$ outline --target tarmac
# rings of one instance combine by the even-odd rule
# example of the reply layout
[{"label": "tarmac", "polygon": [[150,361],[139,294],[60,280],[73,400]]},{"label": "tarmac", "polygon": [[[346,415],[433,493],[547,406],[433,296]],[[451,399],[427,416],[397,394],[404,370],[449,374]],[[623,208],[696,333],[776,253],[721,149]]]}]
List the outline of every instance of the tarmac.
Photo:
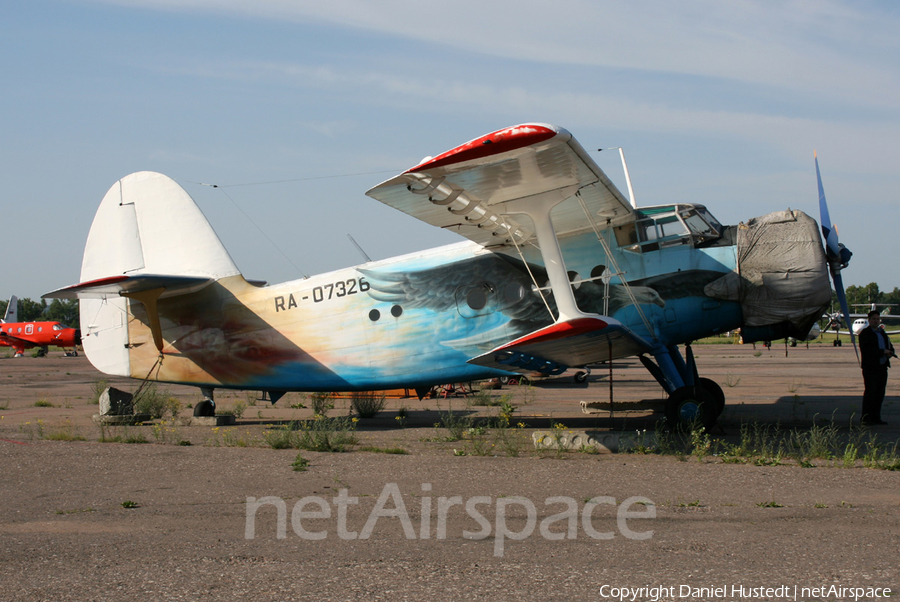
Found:
[{"label": "tarmac", "polygon": [[[530,436],[537,431],[655,432],[662,415],[637,408],[640,402],[662,402],[662,391],[636,359],[613,362],[612,373],[613,413],[583,414],[580,401],[610,401],[609,365],[594,369],[586,385],[575,384],[570,374],[526,387],[508,386],[491,392],[495,404],[503,398],[516,406],[509,432],[520,438],[506,445],[477,429],[456,442],[435,425],[451,409],[458,415],[497,421],[499,406],[474,406],[484,398],[457,394],[437,399],[389,399],[384,413],[356,424],[358,443],[345,453],[299,452],[306,465],[295,471],[298,449],[272,449],[263,442],[265,432],[284,423],[312,417],[307,397],[289,393],[273,407],[242,392],[217,391],[218,408],[241,412],[234,427],[184,426],[179,421],[102,431],[91,419],[98,380],[132,391],[138,382],[101,376],[82,356],[70,358],[52,352],[50,358],[0,358],[0,600],[415,600],[438,597],[443,600],[687,600],[874,599],[900,587],[897,565],[900,536],[900,472],[867,468],[861,459],[837,457],[807,463],[758,457],[741,463],[717,454],[610,454],[534,449]],[[806,433],[831,427],[844,442],[874,437],[885,449],[900,438],[898,380],[890,378],[883,416],[889,425],[862,430],[855,426],[863,384],[851,347],[805,346],[694,345],[700,374],[721,383],[728,403],[711,437],[736,444],[743,429]],[[184,406],[201,400],[194,387],[159,385]],[[347,416],[350,400],[338,399],[329,416]],[[99,442],[116,437],[147,444]]]}]

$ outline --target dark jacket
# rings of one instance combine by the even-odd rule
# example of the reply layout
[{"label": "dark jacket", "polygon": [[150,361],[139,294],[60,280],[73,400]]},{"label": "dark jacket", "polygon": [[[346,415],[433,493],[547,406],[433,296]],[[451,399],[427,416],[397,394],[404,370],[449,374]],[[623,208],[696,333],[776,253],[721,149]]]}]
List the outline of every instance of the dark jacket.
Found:
[{"label": "dark jacket", "polygon": [[[871,327],[867,327],[860,332],[859,339],[859,344],[861,355],[861,365],[862,369],[869,369],[881,367],[880,358],[883,357],[883,351],[880,349],[876,334]],[[887,341],[887,348],[893,352],[894,349],[887,335],[881,334]],[[886,366],[890,367],[889,359]]]}]

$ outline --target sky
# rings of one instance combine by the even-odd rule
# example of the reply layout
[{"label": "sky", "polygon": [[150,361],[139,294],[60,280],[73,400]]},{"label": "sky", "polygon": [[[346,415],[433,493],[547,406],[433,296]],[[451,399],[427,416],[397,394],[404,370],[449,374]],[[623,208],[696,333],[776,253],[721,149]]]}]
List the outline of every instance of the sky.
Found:
[{"label": "sky", "polygon": [[900,4],[890,1],[756,1],[572,0],[538,1],[272,0],[38,0],[7,5],[0,20],[0,196],[5,247],[0,296],[32,297],[78,281],[85,240],[100,199],[118,179],[138,170],[159,171],[177,180],[197,202],[246,277],[274,283],[360,264],[363,260],[348,234],[375,260],[462,240],[365,197],[365,190],[421,161],[489,132],[523,122],[546,122],[569,129],[622,191],[627,190],[618,153],[594,149],[623,146],[639,206],[685,202],[703,204],[726,225],[791,207],[819,218],[813,152],[817,150],[832,221],[854,257],[843,274],[845,285],[875,283],[888,291],[900,285],[898,142],[900,129]]}]

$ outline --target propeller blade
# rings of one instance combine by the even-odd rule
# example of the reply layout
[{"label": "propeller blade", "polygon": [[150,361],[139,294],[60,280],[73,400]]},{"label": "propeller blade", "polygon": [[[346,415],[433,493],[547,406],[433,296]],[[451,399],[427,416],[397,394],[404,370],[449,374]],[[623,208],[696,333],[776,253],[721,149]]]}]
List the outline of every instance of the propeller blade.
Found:
[{"label": "propeller blade", "polygon": [[828,210],[816,152],[814,150],[814,155],[817,179],[820,214],[820,223],[825,241],[826,254],[831,276],[846,324],[850,333],[850,337],[859,363],[860,359],[855,335],[853,332],[849,309],[842,281],[841,271],[849,262],[852,253],[839,242],[836,228],[832,224]]},{"label": "propeller blade", "polygon": [[831,274],[835,289],[843,314],[845,323],[847,325],[850,336],[856,355],[858,363],[860,362],[859,352],[856,342],[856,337],[853,331],[852,323],[850,321],[850,314],[840,272],[841,271],[832,269]]},{"label": "propeller blade", "polygon": [[831,256],[838,256],[840,252],[838,237],[837,233],[832,224],[829,214],[817,158],[817,154],[814,150],[814,156],[816,171],[818,188],[820,217],[820,223],[825,241],[825,246]]}]

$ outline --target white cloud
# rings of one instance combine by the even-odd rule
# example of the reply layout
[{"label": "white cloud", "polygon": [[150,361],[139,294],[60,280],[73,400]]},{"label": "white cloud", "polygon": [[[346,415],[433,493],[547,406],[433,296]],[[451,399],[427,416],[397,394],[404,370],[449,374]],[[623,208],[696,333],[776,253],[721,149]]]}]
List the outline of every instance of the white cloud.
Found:
[{"label": "white cloud", "polygon": [[287,0],[265,0],[249,3],[232,0],[108,0],[114,4],[171,10],[213,12],[310,23],[321,22],[464,49],[468,51],[535,62],[594,66],[706,77],[822,94],[867,106],[895,108],[900,100],[900,80],[897,73],[900,21],[889,8],[881,11],[877,5],[811,0],[775,3],[746,0],[696,0],[689,3],[648,0],[629,2],[596,2],[588,0],[557,0],[551,12],[542,0],[508,0],[488,3],[472,0],[450,2],[395,0],[374,3],[363,0],[333,0],[329,2],[298,2]]}]

